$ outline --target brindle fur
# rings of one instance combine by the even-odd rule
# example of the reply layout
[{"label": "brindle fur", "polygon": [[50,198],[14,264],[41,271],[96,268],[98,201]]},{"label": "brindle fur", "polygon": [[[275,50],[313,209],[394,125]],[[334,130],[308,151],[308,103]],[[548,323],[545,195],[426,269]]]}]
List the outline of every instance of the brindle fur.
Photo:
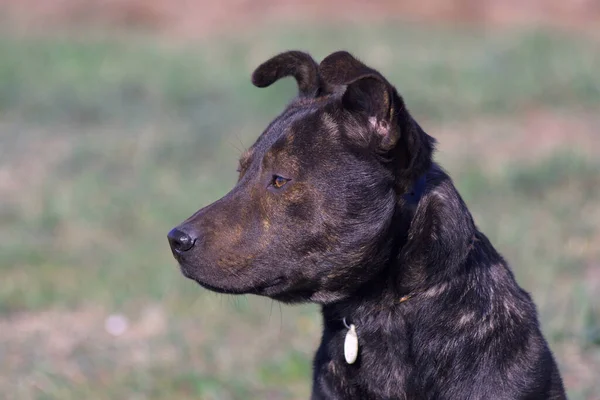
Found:
[{"label": "brindle fur", "polygon": [[[366,66],[347,52],[336,52],[318,64],[307,54],[296,51],[277,55],[257,68],[252,77],[256,86],[264,87],[289,74],[299,82],[300,95],[273,121],[240,160],[240,180],[226,196],[191,216],[168,235],[184,275],[213,291],[236,294],[253,293],[290,303],[311,301],[322,305],[323,325],[322,342],[314,359],[313,399],[566,399],[556,363],[539,327],[535,306],[527,293],[518,286],[506,262],[477,227],[448,175],[432,159],[434,141],[412,118],[395,88],[378,72]],[[343,356],[344,319],[355,325],[360,344],[357,362],[348,366]],[[414,205],[405,196],[423,175],[427,184]],[[271,184],[274,174],[290,180],[278,190]]]}]

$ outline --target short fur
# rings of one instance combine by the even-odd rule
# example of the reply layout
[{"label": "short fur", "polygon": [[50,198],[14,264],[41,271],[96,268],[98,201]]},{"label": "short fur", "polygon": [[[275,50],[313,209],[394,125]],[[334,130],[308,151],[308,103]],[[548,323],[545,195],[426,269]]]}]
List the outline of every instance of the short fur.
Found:
[{"label": "short fur", "polygon": [[[290,303],[311,301],[322,304],[323,324],[322,340],[314,360],[313,399],[566,399],[556,363],[539,327],[535,306],[527,293],[518,286],[507,263],[478,228],[448,175],[432,159],[434,141],[412,118],[395,88],[380,74],[346,52],[333,53],[318,65],[308,54],[296,51],[279,54],[263,64],[253,73],[253,82],[262,88],[289,74],[299,82],[300,95],[273,121],[240,160],[240,180],[227,196],[200,210],[168,234],[172,249],[184,275],[213,291],[238,294],[253,293]],[[346,364],[343,353],[346,330],[343,319],[355,325],[360,346],[357,362]],[[425,188],[416,195],[410,193],[421,180]]]}]

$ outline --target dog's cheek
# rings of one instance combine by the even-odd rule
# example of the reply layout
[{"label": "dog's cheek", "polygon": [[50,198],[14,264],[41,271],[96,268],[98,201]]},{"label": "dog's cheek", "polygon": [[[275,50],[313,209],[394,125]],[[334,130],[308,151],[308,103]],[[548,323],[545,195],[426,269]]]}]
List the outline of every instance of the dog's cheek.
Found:
[{"label": "dog's cheek", "polygon": [[310,223],[313,218],[314,214],[314,208],[311,204],[306,202],[301,201],[291,203],[286,206],[286,216],[289,220],[290,225],[294,228],[301,228],[305,226]]}]

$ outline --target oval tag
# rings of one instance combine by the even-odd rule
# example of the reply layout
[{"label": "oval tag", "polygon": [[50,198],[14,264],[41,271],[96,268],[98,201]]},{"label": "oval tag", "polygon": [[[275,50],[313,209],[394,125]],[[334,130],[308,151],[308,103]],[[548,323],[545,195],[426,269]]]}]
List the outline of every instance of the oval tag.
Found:
[{"label": "oval tag", "polygon": [[352,364],[356,361],[358,353],[358,340],[354,324],[351,324],[349,329],[346,335],[344,345],[344,351],[345,359],[348,364]]}]

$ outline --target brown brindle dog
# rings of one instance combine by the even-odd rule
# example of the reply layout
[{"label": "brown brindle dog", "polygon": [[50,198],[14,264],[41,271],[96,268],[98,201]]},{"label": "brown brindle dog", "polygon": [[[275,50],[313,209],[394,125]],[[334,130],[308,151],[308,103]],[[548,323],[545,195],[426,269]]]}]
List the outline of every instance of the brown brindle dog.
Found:
[{"label": "brown brindle dog", "polygon": [[378,72],[366,66],[345,51],[331,54],[318,65],[308,54],[292,50],[272,58],[257,68],[251,80],[262,88],[289,74],[297,79],[300,93],[268,127],[240,160],[238,183],[226,196],[193,215],[168,234],[171,249],[185,276],[216,292],[236,294],[253,293],[286,302],[315,302],[321,304],[324,324],[322,341],[314,360],[313,399],[565,399],[561,379],[552,355],[540,331],[535,308],[528,294],[518,286],[507,264],[477,227],[448,175],[432,161],[434,142],[412,118],[395,88]]}]

